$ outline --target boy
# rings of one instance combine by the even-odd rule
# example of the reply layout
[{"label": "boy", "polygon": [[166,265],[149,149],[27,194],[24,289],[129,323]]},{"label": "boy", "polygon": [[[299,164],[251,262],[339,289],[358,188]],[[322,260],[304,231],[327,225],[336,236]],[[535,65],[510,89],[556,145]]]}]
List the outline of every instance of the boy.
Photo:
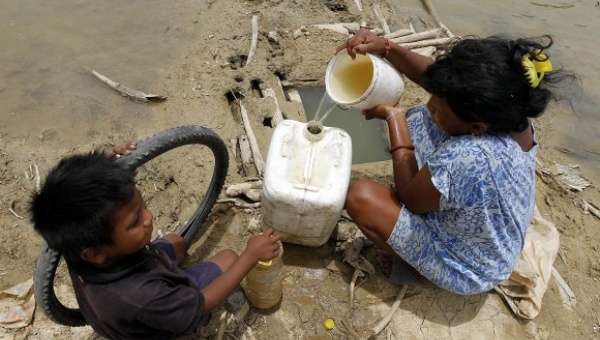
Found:
[{"label": "boy", "polygon": [[[250,270],[260,260],[268,260],[277,256],[279,236],[273,236],[273,230],[249,238],[246,248],[239,257],[233,250],[224,250],[185,271],[179,268],[186,253],[186,243],[179,235],[167,235],[151,243],[153,217],[135,185],[133,173],[102,153],[91,153],[66,157],[50,171],[40,193],[33,195],[31,203],[32,220],[35,229],[52,248],[60,252],[66,261],[80,309],[85,319],[97,333],[108,338],[164,339],[192,333],[209,322],[211,312],[232,293]],[[123,147],[113,149],[117,157],[130,152]]]}]

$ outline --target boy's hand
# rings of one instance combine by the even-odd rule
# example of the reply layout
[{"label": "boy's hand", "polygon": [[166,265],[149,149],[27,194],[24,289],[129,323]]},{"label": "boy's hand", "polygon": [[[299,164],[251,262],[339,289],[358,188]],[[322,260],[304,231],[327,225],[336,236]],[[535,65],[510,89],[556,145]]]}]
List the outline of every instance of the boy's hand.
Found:
[{"label": "boy's hand", "polygon": [[278,255],[280,246],[277,242],[280,240],[280,236],[273,236],[273,229],[269,229],[263,233],[259,235],[254,235],[249,238],[245,251],[257,261],[267,261],[277,256]]},{"label": "boy's hand", "polygon": [[113,147],[111,151],[107,152],[106,154],[108,158],[120,158],[121,156],[125,156],[131,154],[131,150],[134,150],[137,146],[137,144],[133,142],[127,142],[127,143]]}]

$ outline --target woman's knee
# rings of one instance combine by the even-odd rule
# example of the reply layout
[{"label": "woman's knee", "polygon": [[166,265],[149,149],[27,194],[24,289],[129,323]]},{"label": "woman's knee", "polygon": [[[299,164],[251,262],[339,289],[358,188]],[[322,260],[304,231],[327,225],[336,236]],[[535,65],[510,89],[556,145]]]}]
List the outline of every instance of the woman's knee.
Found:
[{"label": "woman's knee", "polygon": [[345,203],[345,207],[349,214],[362,210],[367,209],[374,191],[374,185],[378,185],[378,183],[363,179],[355,182],[350,188],[347,194]]}]

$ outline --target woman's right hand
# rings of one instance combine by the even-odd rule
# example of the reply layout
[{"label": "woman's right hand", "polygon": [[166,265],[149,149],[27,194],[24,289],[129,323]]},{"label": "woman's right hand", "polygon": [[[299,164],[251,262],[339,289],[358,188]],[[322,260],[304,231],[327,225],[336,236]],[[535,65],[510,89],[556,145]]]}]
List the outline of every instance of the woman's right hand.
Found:
[{"label": "woman's right hand", "polygon": [[367,29],[361,28],[355,35],[349,38],[346,42],[335,49],[334,54],[336,54],[343,49],[347,49],[349,55],[355,60],[356,54],[363,54],[370,53],[376,55],[383,55],[386,50],[385,38],[379,36]]},{"label": "woman's right hand", "polygon": [[273,235],[273,229],[269,229],[261,234],[254,235],[249,238],[245,251],[257,261],[267,261],[277,256],[279,251],[280,246],[277,242],[280,240],[280,236]]},{"label": "woman's right hand", "polygon": [[404,114],[405,110],[397,106],[386,105],[382,104],[370,109],[365,110],[361,111],[365,118],[365,119],[369,120],[375,118],[385,120],[390,117],[399,114]]}]

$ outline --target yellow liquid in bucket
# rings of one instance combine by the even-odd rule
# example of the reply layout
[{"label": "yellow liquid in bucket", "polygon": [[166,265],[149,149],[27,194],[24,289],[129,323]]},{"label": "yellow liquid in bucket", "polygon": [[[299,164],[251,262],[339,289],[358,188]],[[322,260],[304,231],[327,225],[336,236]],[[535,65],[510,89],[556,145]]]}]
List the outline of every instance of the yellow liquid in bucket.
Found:
[{"label": "yellow liquid in bucket", "polygon": [[344,103],[350,103],[354,102],[364,95],[368,89],[372,81],[373,75],[373,67],[370,58],[361,58],[357,55],[357,59],[341,66],[332,73],[330,84],[331,89],[337,98],[338,101]]}]

